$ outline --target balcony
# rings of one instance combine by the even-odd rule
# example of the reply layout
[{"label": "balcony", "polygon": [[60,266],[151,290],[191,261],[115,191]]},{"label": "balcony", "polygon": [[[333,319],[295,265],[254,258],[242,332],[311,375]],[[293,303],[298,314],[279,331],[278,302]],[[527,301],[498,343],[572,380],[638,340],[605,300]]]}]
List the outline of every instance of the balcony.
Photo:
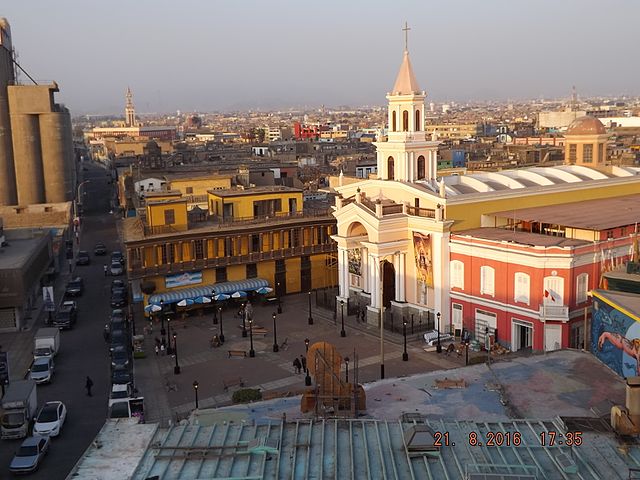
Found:
[{"label": "balcony", "polygon": [[135,262],[128,263],[128,274],[131,279],[145,278],[150,276],[171,274],[203,269],[221,267],[225,267],[231,265],[239,265],[264,261],[291,258],[299,256],[323,253],[333,253],[337,251],[336,243],[332,243],[309,246],[303,246],[277,250],[266,252],[258,252],[241,255],[212,258],[183,261],[160,265],[148,266]]},{"label": "balcony", "polygon": [[546,320],[555,320],[568,321],[569,317],[569,306],[540,305],[539,312],[540,318]]}]

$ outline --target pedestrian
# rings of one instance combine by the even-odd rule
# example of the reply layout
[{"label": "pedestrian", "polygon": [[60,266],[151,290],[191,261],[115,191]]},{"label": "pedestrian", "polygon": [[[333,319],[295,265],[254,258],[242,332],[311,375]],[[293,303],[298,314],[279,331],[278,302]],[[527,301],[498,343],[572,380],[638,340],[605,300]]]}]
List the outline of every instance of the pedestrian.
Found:
[{"label": "pedestrian", "polygon": [[87,391],[87,396],[91,397],[92,395],[91,388],[92,390],[93,382],[89,376],[87,376],[86,379],[85,387]]},{"label": "pedestrian", "polygon": [[107,324],[105,324],[105,326],[103,330],[103,337],[106,343],[109,339],[109,325]]},{"label": "pedestrian", "polygon": [[104,276],[107,277],[107,273],[108,271],[107,266],[105,263],[103,266],[104,274]]},{"label": "pedestrian", "polygon": [[300,356],[300,360],[301,366],[303,371],[306,372],[307,368],[307,361],[305,356],[303,355]]},{"label": "pedestrian", "polygon": [[159,347],[161,343],[161,340],[157,337],[155,337],[155,344]]},{"label": "pedestrian", "polygon": [[155,346],[155,353],[157,357],[159,354],[159,348],[157,344]]},{"label": "pedestrian", "polygon": [[160,344],[160,349],[161,355],[165,355],[165,353],[166,345],[164,340],[163,338],[161,345]]},{"label": "pedestrian", "polygon": [[296,357],[293,362],[293,366],[295,370],[295,373],[298,374],[301,372],[301,368],[302,366],[300,361],[299,358]]},{"label": "pedestrian", "polygon": [[361,312],[361,317],[363,324],[365,321],[365,319],[366,309],[362,309]]}]

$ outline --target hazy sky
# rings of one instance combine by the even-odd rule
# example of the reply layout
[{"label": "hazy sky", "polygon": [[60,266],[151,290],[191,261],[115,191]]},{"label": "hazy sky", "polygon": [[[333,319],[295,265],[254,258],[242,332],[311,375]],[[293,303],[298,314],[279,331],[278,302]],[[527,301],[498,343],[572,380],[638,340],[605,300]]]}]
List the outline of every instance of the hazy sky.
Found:
[{"label": "hazy sky", "polygon": [[406,19],[411,27],[409,47],[418,82],[433,101],[555,97],[568,95],[574,83],[581,95],[640,94],[640,63],[638,59],[640,2],[633,0],[397,0],[390,1],[360,0],[289,1],[279,0],[101,0],[6,0],[0,8],[0,15],[8,18],[21,65],[37,80],[56,80],[60,86],[59,100],[67,104],[74,113],[112,113],[122,111],[126,86],[132,87],[138,112],[199,111],[300,106],[385,104],[385,93],[391,88],[401,60],[404,39],[401,28]]}]

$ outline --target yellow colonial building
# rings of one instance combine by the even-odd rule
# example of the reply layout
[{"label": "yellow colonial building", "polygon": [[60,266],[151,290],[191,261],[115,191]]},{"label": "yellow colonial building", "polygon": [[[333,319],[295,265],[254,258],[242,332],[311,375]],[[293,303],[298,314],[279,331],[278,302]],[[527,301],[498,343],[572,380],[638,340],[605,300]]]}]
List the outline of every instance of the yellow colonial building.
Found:
[{"label": "yellow colonial building", "polygon": [[145,217],[124,218],[123,228],[127,259],[127,269],[134,293],[142,296],[145,303],[158,301],[159,295],[167,302],[179,301],[183,298],[211,295],[212,290],[224,282],[226,289],[246,290],[260,286],[272,286],[276,296],[337,285],[337,261],[335,257],[335,242],[330,238],[335,232],[335,220],[328,210],[307,210],[303,208],[302,190],[280,186],[245,188],[233,188],[207,191],[208,211],[188,211],[188,201],[182,197],[147,201]]},{"label": "yellow colonial building", "polygon": [[578,118],[567,132],[568,152],[564,166],[538,167],[477,174],[437,177],[437,135],[429,136],[424,129],[424,104],[427,94],[419,87],[406,50],[392,91],[388,93],[388,132],[376,141],[378,178],[354,182],[340,177],[334,214],[337,220],[337,234],[333,236],[338,246],[339,301],[350,301],[367,306],[369,323],[378,324],[383,307],[396,313],[395,318],[414,318],[449,325],[452,316],[455,328],[462,328],[461,319],[452,315],[449,299],[450,284],[449,233],[484,226],[497,226],[491,213],[538,206],[556,205],[579,201],[628,195],[640,191],[640,168],[611,166],[604,157],[607,134],[599,120],[592,118]]}]

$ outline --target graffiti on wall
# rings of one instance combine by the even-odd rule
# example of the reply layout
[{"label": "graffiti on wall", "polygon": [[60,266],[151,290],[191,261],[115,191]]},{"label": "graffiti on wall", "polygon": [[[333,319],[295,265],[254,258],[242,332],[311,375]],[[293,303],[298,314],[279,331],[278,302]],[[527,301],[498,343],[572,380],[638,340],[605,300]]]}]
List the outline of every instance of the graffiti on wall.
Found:
[{"label": "graffiti on wall", "polygon": [[348,250],[348,263],[349,273],[360,276],[361,274],[361,252],[359,248]]},{"label": "graffiti on wall", "polygon": [[414,252],[418,276],[418,280],[425,285],[429,287],[433,287],[432,251],[431,246],[431,236],[428,234],[422,234],[417,232],[413,232],[413,236]]},{"label": "graffiti on wall", "polygon": [[597,358],[608,366],[622,377],[627,377],[640,375],[640,323],[616,309],[599,298],[594,296],[592,312],[591,341],[591,350]]}]

